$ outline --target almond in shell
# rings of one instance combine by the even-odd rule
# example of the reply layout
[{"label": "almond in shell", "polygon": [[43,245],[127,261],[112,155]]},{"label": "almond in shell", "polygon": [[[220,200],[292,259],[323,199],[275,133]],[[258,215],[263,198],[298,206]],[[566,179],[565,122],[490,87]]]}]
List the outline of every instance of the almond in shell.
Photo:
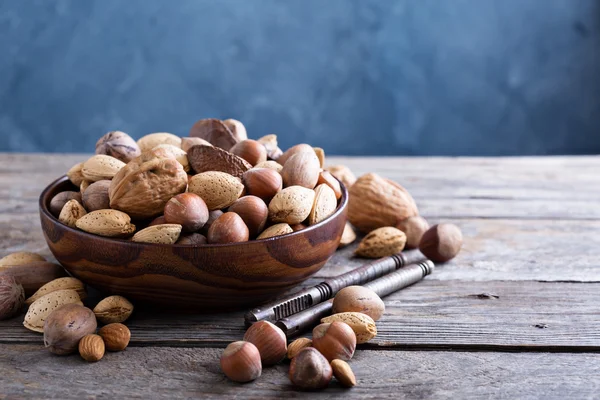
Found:
[{"label": "almond in shell", "polygon": [[49,293],[41,297],[30,305],[24,320],[23,324],[26,328],[36,332],[42,333],[44,330],[44,324],[47,318],[53,311],[58,309],[62,306],[68,304],[74,304],[83,305],[78,293],[74,290],[67,289],[65,290],[60,290]]},{"label": "almond in shell", "polygon": [[369,258],[378,258],[392,255],[400,252],[404,249],[406,242],[406,235],[398,229],[393,227],[382,227],[372,231],[363,238],[355,252],[357,256]]},{"label": "almond in shell", "polygon": [[320,319],[322,323],[331,323],[338,321],[343,322],[350,326],[356,335],[357,340],[357,344],[366,343],[377,335],[377,330],[375,322],[372,318],[365,314],[357,312],[345,312],[339,313]]},{"label": "almond in shell", "polygon": [[324,170],[320,172],[318,182],[317,180],[317,185],[326,184],[333,189],[334,193],[335,193],[336,199],[341,199],[342,193],[341,186],[339,182],[330,172]]},{"label": "almond in shell", "polygon": [[355,183],[357,179],[354,174],[347,166],[343,165],[335,165],[333,166],[329,166],[325,168],[328,171],[337,179],[348,189]]},{"label": "almond in shell", "polygon": [[337,200],[334,191],[327,184],[321,184],[315,188],[315,200],[311,211],[308,218],[310,226],[316,224],[324,220],[333,214],[337,207]]},{"label": "almond in shell", "polygon": [[51,281],[44,285],[39,289],[30,297],[26,300],[26,304],[30,305],[37,300],[47,294],[60,290],[73,290],[77,292],[81,300],[85,299],[87,295],[83,282],[76,278],[72,277],[63,277]]},{"label": "almond in shell", "polygon": [[181,147],[181,138],[177,136],[170,133],[162,132],[158,132],[156,133],[152,133],[144,136],[137,141],[137,143],[142,153],[146,151],[150,150],[161,144],[168,144],[173,145],[177,147]]},{"label": "almond in shell", "polygon": [[274,170],[279,173],[281,173],[283,166],[277,162],[272,160],[267,160],[256,165],[254,168],[258,169],[259,168],[268,168]]},{"label": "almond in shell", "polygon": [[279,223],[269,227],[262,232],[257,238],[257,240],[262,239],[279,236],[293,232],[293,230],[288,223]]},{"label": "almond in shell", "polygon": [[67,173],[67,176],[69,179],[74,185],[79,187],[84,179],[84,177],[82,173],[83,162],[81,162],[71,167]]},{"label": "almond in shell", "polygon": [[68,226],[74,228],[76,227],[76,221],[82,217],[87,214],[85,209],[77,200],[73,199],[68,201],[63,207],[58,217],[59,221]]},{"label": "almond in shell", "polygon": [[341,238],[338,248],[341,248],[347,246],[355,241],[357,237],[355,232],[353,228],[350,223],[346,222]]},{"label": "almond in shell", "polygon": [[314,151],[318,158],[320,163],[320,167],[321,169],[324,168],[325,160],[325,153],[323,149],[319,147],[313,147]]},{"label": "almond in shell", "polygon": [[269,134],[258,139],[257,141],[264,145],[267,151],[267,155],[270,160],[278,160],[281,155],[283,154],[282,150],[278,146],[277,135]]},{"label": "almond in shell", "polygon": [[36,253],[30,252],[15,252],[8,255],[0,259],[0,270],[2,270],[4,266],[15,266],[27,264],[32,262],[41,261],[46,261],[45,258]]},{"label": "almond in shell", "polygon": [[313,206],[315,198],[315,194],[314,190],[299,186],[290,186],[277,193],[269,203],[269,216],[270,220],[276,223],[284,222],[291,225],[303,222],[309,215]]},{"label": "almond in shell", "polygon": [[76,227],[86,232],[107,237],[125,237],[130,235],[135,231],[136,227],[131,223],[131,219],[129,215],[121,211],[108,209],[90,212],[77,220]]},{"label": "almond in shell", "polygon": [[134,308],[132,303],[128,301],[124,296],[114,295],[106,298],[99,302],[93,310],[94,313],[99,321],[105,324],[116,323],[124,323],[131,315]]},{"label": "almond in shell", "polygon": [[252,165],[242,158],[234,154],[228,152],[220,148],[212,146],[193,146],[188,153],[188,159],[192,168],[196,173],[200,173],[210,171],[218,171],[226,173],[236,177],[241,178],[244,173],[252,168]]},{"label": "almond in shell", "polygon": [[126,164],[116,158],[106,155],[96,155],[84,162],[81,172],[84,178],[89,181],[94,182],[101,180],[109,180],[113,178],[119,170],[125,166]]},{"label": "almond in shell", "polygon": [[201,197],[205,202],[210,211],[226,208],[233,204],[242,194],[244,190],[244,186],[240,179],[226,173],[218,171],[208,171],[195,175],[190,179],[188,191]]},{"label": "almond in shell", "polygon": [[131,240],[134,242],[162,244],[174,244],[178,240],[182,230],[182,226],[178,224],[163,224],[159,225],[153,225],[141,230],[134,235]]},{"label": "almond in shell", "polygon": [[181,164],[173,158],[154,158],[141,164],[132,161],[115,176],[109,189],[110,206],[114,209],[123,211],[132,217],[141,219],[152,218],[162,214],[166,203],[174,196],[185,191],[188,183],[188,177]]}]

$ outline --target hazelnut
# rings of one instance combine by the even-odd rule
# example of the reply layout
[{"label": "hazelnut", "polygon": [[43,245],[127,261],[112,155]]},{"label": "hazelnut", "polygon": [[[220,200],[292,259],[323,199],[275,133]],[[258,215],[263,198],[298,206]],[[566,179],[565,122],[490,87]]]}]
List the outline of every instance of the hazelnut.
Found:
[{"label": "hazelnut", "polygon": [[256,346],[251,343],[243,341],[236,341],[228,345],[222,354],[220,361],[221,369],[226,376],[233,381],[243,383],[252,381],[261,376],[262,368],[260,354]]},{"label": "hazelnut", "polygon": [[299,224],[295,224],[291,225],[291,227],[294,232],[302,230],[307,228],[307,226],[301,223],[297,223]]},{"label": "hazelnut", "polygon": [[209,211],[209,217],[207,221],[201,231],[202,234],[207,235],[210,227],[223,213],[223,211],[219,210],[211,210],[213,211]]},{"label": "hazelnut", "polygon": [[162,225],[167,224],[166,220],[164,215],[160,215],[162,216],[157,217],[150,222],[149,226]]},{"label": "hazelnut", "polygon": [[270,201],[282,188],[282,176],[275,170],[267,168],[253,168],[243,174],[242,180],[247,190],[248,194],[256,196],[262,199],[266,202]]},{"label": "hazelnut", "polygon": [[253,238],[263,231],[268,217],[268,208],[264,201],[255,196],[249,195],[240,198],[229,207],[228,211],[238,214],[242,219],[248,228],[250,237]]},{"label": "hazelnut", "polygon": [[248,139],[247,140],[243,140],[233,146],[229,151],[231,153],[244,159],[253,166],[259,163],[263,162],[267,160],[267,151],[264,145],[254,140]]},{"label": "hazelnut", "polygon": [[419,250],[429,259],[435,262],[445,262],[450,260],[458,254],[461,248],[463,241],[463,237],[461,231],[455,224],[443,223],[432,227],[424,233],[419,244]]},{"label": "hazelnut", "polygon": [[249,232],[248,228],[241,217],[237,214],[233,212],[226,212],[216,219],[209,228],[207,237],[209,244],[218,244],[231,243],[244,242],[249,240]]},{"label": "hazelnut", "polygon": [[101,180],[90,184],[84,192],[82,196],[83,205],[85,209],[89,212],[104,209],[110,209],[109,188],[112,182],[109,180]]},{"label": "hazelnut", "polygon": [[67,202],[74,199],[81,203],[82,203],[82,197],[79,192],[69,191],[65,191],[59,193],[52,198],[50,202],[49,209],[54,216],[58,218],[62,209]]},{"label": "hazelnut", "polygon": [[97,141],[96,146],[96,155],[106,155],[111,156],[125,163],[127,163],[142,154],[140,148],[135,140],[125,133],[120,131],[111,131],[106,134]]},{"label": "hazelnut", "polygon": [[18,283],[13,276],[7,275],[3,276],[0,276],[0,320],[8,319],[18,313],[25,302],[25,293],[22,285]]},{"label": "hazelnut", "polygon": [[385,304],[377,294],[371,289],[361,286],[348,286],[339,291],[335,296],[332,307],[333,314],[345,312],[359,312],[368,315],[375,321],[379,320],[385,311]]},{"label": "hazelnut", "polygon": [[181,224],[184,232],[194,232],[202,228],[208,219],[209,213],[207,206],[203,199],[199,196],[193,193],[187,193],[179,194],[170,199],[165,206],[164,215],[166,223],[173,224]]},{"label": "hazelnut", "polygon": [[429,228],[429,224],[423,217],[419,216],[414,216],[404,219],[397,223],[396,227],[405,233],[407,238],[406,243],[406,248],[417,248],[423,235]]},{"label": "hazelnut", "polygon": [[289,372],[289,378],[292,383],[300,388],[308,390],[321,389],[327,387],[332,378],[332,369],[327,359],[318,351],[314,348],[309,347],[302,350],[292,359]]},{"label": "hazelnut", "polygon": [[247,132],[245,127],[242,122],[234,119],[223,120],[223,122],[229,129],[237,141],[240,142],[248,139]]},{"label": "hazelnut", "polygon": [[260,354],[261,359],[263,366],[273,365],[284,359],[287,353],[287,340],[283,331],[273,324],[267,321],[260,321],[253,324],[246,332],[243,339],[248,342],[253,343],[257,348]]},{"label": "hazelnut", "polygon": [[193,234],[182,235],[175,244],[182,245],[200,246],[201,245],[207,244],[207,239],[204,235],[197,233],[191,233]]},{"label": "hazelnut", "polygon": [[312,340],[307,338],[302,337],[304,338],[298,338],[288,345],[287,358],[291,360],[292,359],[303,349],[308,347],[312,347]]},{"label": "hazelnut", "polygon": [[123,324],[119,323],[111,323],[106,325],[99,330],[98,333],[103,339],[105,343],[106,350],[115,352],[124,350],[128,345],[130,341],[131,335],[129,328]]},{"label": "hazelnut", "polygon": [[77,350],[80,339],[89,334],[94,333],[97,327],[97,323],[96,318],[92,310],[81,305],[72,303],[64,305],[57,309],[51,312],[45,321],[43,330],[44,336],[44,345],[53,353],[59,355],[71,354]]},{"label": "hazelnut", "polygon": [[335,359],[347,360],[351,359],[356,348],[357,341],[355,333],[350,326],[342,322],[336,321],[331,323],[323,323],[317,326],[313,330],[313,347],[322,353],[329,362]]}]

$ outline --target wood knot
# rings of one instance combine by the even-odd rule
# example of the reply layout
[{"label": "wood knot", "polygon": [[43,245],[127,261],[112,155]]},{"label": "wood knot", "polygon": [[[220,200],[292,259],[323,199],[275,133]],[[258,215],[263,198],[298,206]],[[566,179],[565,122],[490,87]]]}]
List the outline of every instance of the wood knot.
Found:
[{"label": "wood knot", "polygon": [[469,297],[481,299],[499,299],[499,296],[497,295],[485,292],[486,293],[475,294],[467,296]]}]

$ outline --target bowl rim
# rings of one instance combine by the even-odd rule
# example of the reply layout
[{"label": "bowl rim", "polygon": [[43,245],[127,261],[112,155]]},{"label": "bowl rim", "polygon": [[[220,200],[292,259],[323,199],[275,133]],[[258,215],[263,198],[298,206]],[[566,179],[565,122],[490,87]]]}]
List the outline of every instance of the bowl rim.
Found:
[{"label": "bowl rim", "polygon": [[60,224],[62,228],[74,234],[88,237],[92,239],[114,243],[119,243],[146,247],[161,248],[203,249],[216,248],[238,247],[245,245],[269,243],[286,238],[292,238],[318,229],[343,213],[347,207],[348,203],[348,190],[340,180],[334,177],[339,182],[342,193],[339,203],[334,213],[322,221],[314,225],[311,225],[304,229],[273,237],[262,239],[255,239],[242,242],[219,244],[205,244],[201,245],[181,244],[166,244],[154,243],[134,242],[124,239],[107,237],[93,234],[77,229],[71,227],[60,222],[49,210],[47,205],[50,201],[49,195],[51,191],[61,184],[70,182],[67,175],[63,175],[52,182],[44,188],[39,197],[38,203],[41,213],[55,223]]}]

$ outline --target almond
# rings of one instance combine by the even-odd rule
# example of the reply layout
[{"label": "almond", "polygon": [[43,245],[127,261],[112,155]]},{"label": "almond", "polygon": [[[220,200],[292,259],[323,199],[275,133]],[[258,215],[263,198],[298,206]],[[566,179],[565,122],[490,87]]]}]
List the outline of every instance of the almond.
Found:
[{"label": "almond", "polygon": [[229,129],[232,133],[235,139],[239,142],[248,139],[247,132],[245,127],[242,122],[234,119],[227,119],[222,121]]},{"label": "almond", "polygon": [[65,289],[51,292],[41,297],[31,304],[24,319],[23,325],[28,329],[33,331],[42,333],[44,330],[44,324],[47,317],[55,310],[64,305],[73,303],[76,304],[83,305],[77,292],[74,290]]},{"label": "almond", "polygon": [[0,270],[2,270],[4,266],[15,266],[27,264],[32,262],[41,261],[46,261],[46,259],[38,254],[30,252],[16,252],[8,255],[0,259]]},{"label": "almond", "polygon": [[182,230],[182,226],[178,224],[164,224],[160,225],[153,225],[141,230],[134,235],[131,240],[134,242],[162,244],[174,244],[178,240]]},{"label": "almond", "polygon": [[326,184],[333,189],[334,193],[335,193],[336,199],[340,199],[342,195],[341,187],[339,182],[330,172],[326,171],[320,171],[319,178],[316,185]]},{"label": "almond", "polygon": [[344,165],[335,165],[324,168],[328,171],[337,179],[348,189],[356,182],[356,177],[348,167]]},{"label": "almond", "polygon": [[84,162],[81,170],[84,178],[89,181],[94,182],[101,180],[109,180],[113,178],[119,170],[125,166],[126,164],[116,158],[106,155],[96,155]]},{"label": "almond", "polygon": [[212,144],[205,140],[200,138],[194,137],[183,137],[182,140],[181,145],[181,149],[187,153],[191,147],[195,146],[196,145],[201,145],[212,146]]},{"label": "almond", "polygon": [[188,191],[196,194],[202,198],[210,211],[228,207],[236,201],[242,194],[244,190],[244,186],[240,179],[226,173],[218,171],[208,171],[196,175],[191,178]]},{"label": "almond", "polygon": [[231,131],[223,121],[216,119],[202,119],[195,123],[190,130],[189,137],[197,137],[206,140],[214,146],[227,150],[231,149],[238,141]]},{"label": "almond", "polygon": [[137,141],[137,143],[142,153],[146,151],[150,150],[161,144],[168,144],[173,145],[177,147],[181,147],[181,138],[177,136],[170,133],[162,132],[152,133],[144,136]]},{"label": "almond", "polygon": [[126,321],[131,315],[134,309],[133,304],[124,297],[116,295],[113,295],[105,298],[97,304],[93,311],[99,321],[105,324],[114,323],[121,323]]},{"label": "almond", "polygon": [[63,207],[58,217],[59,221],[68,226],[74,228],[76,227],[76,221],[87,213],[85,209],[78,201],[73,199],[68,201]]},{"label": "almond", "polygon": [[75,290],[78,294],[81,300],[85,299],[87,295],[83,282],[76,278],[72,277],[63,277],[51,281],[44,285],[39,289],[30,297],[26,300],[26,304],[30,305],[37,300],[47,294],[60,290]]},{"label": "almond", "polygon": [[241,178],[244,173],[252,168],[252,165],[242,158],[228,152],[220,148],[211,146],[193,146],[188,153],[188,159],[193,170],[197,173],[212,171],[218,171],[226,173],[236,177]]},{"label": "almond", "polygon": [[188,181],[188,177],[180,163],[172,158],[153,158],[140,164],[132,161],[115,176],[109,189],[110,207],[125,212],[133,218],[143,219],[156,217],[162,213],[167,202],[176,195],[185,192]]},{"label": "almond", "polygon": [[312,347],[312,340],[308,338],[298,338],[288,345],[287,356],[287,358],[291,360],[292,359],[303,349],[308,347]]},{"label": "almond", "polygon": [[313,149],[319,160],[321,169],[324,168],[325,160],[325,153],[323,149],[319,147],[314,147]]},{"label": "almond", "polygon": [[356,379],[354,374],[349,364],[345,361],[339,359],[331,360],[331,365],[334,376],[342,386],[348,388],[356,386]]},{"label": "almond", "polygon": [[79,341],[78,348],[80,356],[85,360],[89,362],[96,362],[103,358],[105,351],[105,346],[104,341],[101,336],[94,334],[88,334]]},{"label": "almond", "polygon": [[128,214],[117,210],[108,209],[104,210],[92,211],[76,221],[76,227],[86,232],[102,236],[111,237],[122,237],[127,236],[135,232],[136,227],[131,223],[131,219]]},{"label": "almond", "polygon": [[315,200],[311,211],[309,215],[309,224],[312,225],[316,224],[324,220],[333,214],[337,207],[337,200],[334,191],[327,184],[321,184],[315,188]]},{"label": "almond", "polygon": [[262,232],[257,238],[257,240],[262,239],[279,236],[293,232],[293,230],[288,223],[279,223],[269,227]]},{"label": "almond", "polygon": [[312,190],[316,186],[320,172],[320,166],[319,161],[312,148],[310,152],[302,152],[293,155],[283,164],[283,168],[281,174],[283,181],[285,187],[294,186],[302,186]]},{"label": "almond", "polygon": [[378,258],[392,255],[400,252],[404,249],[406,242],[406,235],[398,229],[393,227],[382,227],[372,231],[363,238],[355,252],[357,256],[369,258]]},{"label": "almond", "polygon": [[377,335],[377,330],[375,322],[373,319],[365,314],[357,312],[345,312],[339,313],[320,319],[322,323],[332,323],[336,321],[343,322],[350,326],[356,335],[357,339],[357,344],[366,343]]},{"label": "almond", "polygon": [[412,197],[407,190],[397,183],[373,173],[362,175],[349,189],[348,218],[352,225],[363,232],[367,233],[377,228],[388,226],[395,226],[401,221],[409,217],[418,215],[418,209]]},{"label": "almond", "polygon": [[353,228],[350,223],[346,222],[340,241],[338,248],[341,248],[347,246],[355,241],[357,237],[355,232]]},{"label": "almond", "polygon": [[85,163],[81,162],[71,167],[67,173],[67,176],[69,179],[74,185],[79,187],[84,179],[84,177],[82,173],[83,164]]},{"label": "almond", "polygon": [[282,165],[275,161],[271,160],[267,160],[258,164],[254,167],[255,169],[264,168],[268,168],[273,170],[279,173],[282,171],[283,167]]},{"label": "almond", "polygon": [[269,204],[269,217],[272,222],[284,222],[291,225],[303,222],[309,215],[312,209],[314,203],[315,195],[314,191],[301,186],[290,186],[277,193]]},{"label": "almond", "polygon": [[190,171],[190,167],[187,155],[187,153],[179,147],[174,145],[170,144],[163,143],[153,148],[152,150],[162,149],[168,153],[172,156],[167,158],[173,158],[179,162],[183,166],[184,171],[188,172]]},{"label": "almond", "polygon": [[267,155],[270,160],[277,160],[282,154],[282,150],[278,146],[277,136],[273,134],[269,134],[258,139],[257,141],[265,146],[267,151]]},{"label": "almond", "polygon": [[98,333],[103,339],[105,344],[106,349],[110,351],[122,351],[128,346],[131,336],[130,330],[124,325],[120,323],[113,323],[106,325],[99,330]]}]

